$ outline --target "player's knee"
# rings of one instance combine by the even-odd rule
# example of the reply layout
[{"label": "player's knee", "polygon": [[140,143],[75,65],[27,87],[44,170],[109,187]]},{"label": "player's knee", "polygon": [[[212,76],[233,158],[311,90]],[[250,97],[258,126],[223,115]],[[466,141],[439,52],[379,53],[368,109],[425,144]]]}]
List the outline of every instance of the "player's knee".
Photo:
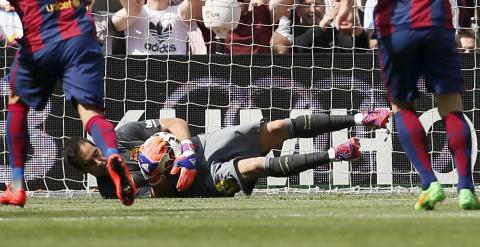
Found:
[{"label": "player's knee", "polygon": [[463,111],[463,107],[462,98],[460,93],[450,93],[446,94],[436,95],[436,97],[438,101],[438,109],[441,116],[444,117],[450,113],[453,112],[459,112]]},{"label": "player's knee", "polygon": [[276,120],[274,121],[268,122],[266,125],[266,130],[270,135],[279,136],[279,135],[282,136],[286,134],[288,134],[288,125],[286,121],[287,120]]},{"label": "player's knee", "polygon": [[12,92],[11,92],[8,98],[8,104],[13,104],[22,103],[23,105],[23,101],[20,98],[20,97],[16,95]]},{"label": "player's knee", "polygon": [[261,127],[260,141],[261,145],[261,149],[262,153],[268,153],[271,149],[275,147],[290,137],[290,132],[288,126],[287,120],[276,120],[271,122],[263,123]]},{"label": "player's knee", "polygon": [[268,129],[273,132],[281,130],[286,127],[286,123],[285,120],[273,120],[275,121],[268,122],[267,125]]}]

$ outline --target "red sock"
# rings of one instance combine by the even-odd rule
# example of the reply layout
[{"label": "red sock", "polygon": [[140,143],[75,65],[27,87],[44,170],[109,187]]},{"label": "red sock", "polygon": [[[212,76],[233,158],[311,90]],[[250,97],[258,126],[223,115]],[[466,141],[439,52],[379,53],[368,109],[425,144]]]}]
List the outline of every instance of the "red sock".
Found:
[{"label": "red sock", "polygon": [[27,149],[29,141],[28,129],[27,124],[27,119],[29,108],[25,105],[21,103],[8,104],[7,125],[7,141],[9,153],[9,161],[12,168],[12,179],[15,181],[23,181],[24,177],[24,165],[26,161]]},{"label": "red sock", "polygon": [[444,120],[448,139],[449,147],[453,157],[454,161],[459,177],[458,186],[457,184],[458,189],[469,189],[474,191],[474,187],[472,179],[471,165],[472,163],[471,159],[472,147],[471,130],[467,122],[463,113],[459,112],[451,112],[445,116]]},{"label": "red sock", "polygon": [[89,119],[86,125],[86,131],[92,136],[95,143],[99,148],[106,159],[113,154],[118,154],[117,146],[116,135],[114,131],[114,126],[109,122],[101,115],[95,115]]}]

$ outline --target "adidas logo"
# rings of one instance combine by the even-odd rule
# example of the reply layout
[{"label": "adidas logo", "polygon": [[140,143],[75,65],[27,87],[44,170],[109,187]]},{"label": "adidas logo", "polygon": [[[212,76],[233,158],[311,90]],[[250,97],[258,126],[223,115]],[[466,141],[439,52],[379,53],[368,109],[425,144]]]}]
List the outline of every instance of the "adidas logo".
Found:
[{"label": "adidas logo", "polygon": [[148,173],[150,172],[150,168],[148,163],[141,163],[141,165],[142,169]]},{"label": "adidas logo", "polygon": [[155,38],[158,42],[158,43],[162,43],[170,38],[170,36],[172,32],[172,26],[170,23],[166,26],[164,27],[161,22],[160,20],[159,22],[155,24],[152,22],[149,23],[149,32],[151,36]]}]

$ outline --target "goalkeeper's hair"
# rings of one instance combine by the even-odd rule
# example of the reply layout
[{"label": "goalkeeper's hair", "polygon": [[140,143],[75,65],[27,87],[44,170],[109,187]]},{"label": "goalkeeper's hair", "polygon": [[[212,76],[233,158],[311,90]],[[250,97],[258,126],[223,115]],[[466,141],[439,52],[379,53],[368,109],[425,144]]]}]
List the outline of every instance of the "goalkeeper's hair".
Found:
[{"label": "goalkeeper's hair", "polygon": [[78,162],[81,161],[81,160],[79,156],[80,149],[83,144],[88,143],[95,146],[95,144],[89,140],[85,138],[81,137],[73,137],[67,140],[66,141],[64,147],[64,152],[63,150],[65,164],[68,164],[77,169],[83,172],[85,172],[84,162]]}]

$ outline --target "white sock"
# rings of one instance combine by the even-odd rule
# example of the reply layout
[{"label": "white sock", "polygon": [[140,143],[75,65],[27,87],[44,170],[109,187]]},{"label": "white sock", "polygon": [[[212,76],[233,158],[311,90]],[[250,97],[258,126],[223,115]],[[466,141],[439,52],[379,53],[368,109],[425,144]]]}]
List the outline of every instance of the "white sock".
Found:
[{"label": "white sock", "polygon": [[358,113],[354,115],[354,120],[356,125],[358,126],[362,126],[363,124],[362,122],[364,117],[363,113]]},{"label": "white sock", "polygon": [[331,148],[327,150],[329,158],[331,161],[335,161],[336,160],[335,156],[335,152],[334,148]]}]

